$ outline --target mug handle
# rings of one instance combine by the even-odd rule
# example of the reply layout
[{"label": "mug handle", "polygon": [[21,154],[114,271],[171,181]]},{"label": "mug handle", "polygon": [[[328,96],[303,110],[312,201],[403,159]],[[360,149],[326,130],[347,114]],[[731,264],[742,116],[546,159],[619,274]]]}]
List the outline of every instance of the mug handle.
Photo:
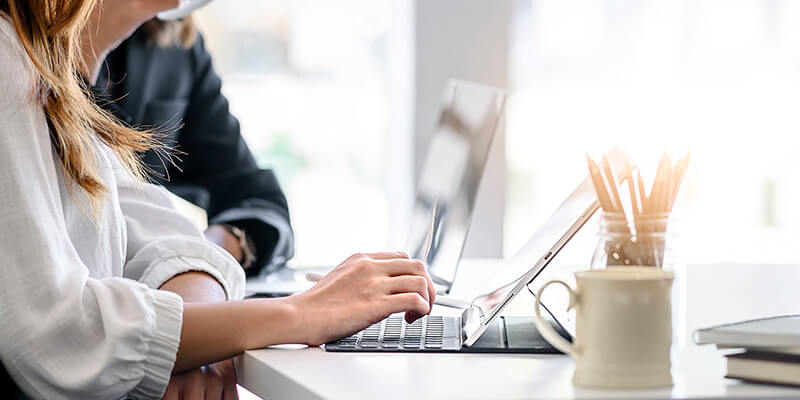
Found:
[{"label": "mug handle", "polygon": [[544,339],[557,349],[573,357],[577,357],[579,353],[578,349],[559,335],[552,327],[552,326],[543,319],[541,312],[541,304],[540,299],[545,289],[552,284],[560,284],[567,290],[570,296],[568,310],[575,306],[577,299],[577,295],[573,289],[566,283],[560,280],[551,280],[541,287],[536,296],[535,301],[535,310],[536,318],[535,323],[538,330]]}]

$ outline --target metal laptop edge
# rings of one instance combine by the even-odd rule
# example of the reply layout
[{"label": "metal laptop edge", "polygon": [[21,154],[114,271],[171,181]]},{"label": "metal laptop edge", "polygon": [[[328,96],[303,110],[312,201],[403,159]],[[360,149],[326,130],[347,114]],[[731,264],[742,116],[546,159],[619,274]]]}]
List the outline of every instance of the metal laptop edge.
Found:
[{"label": "metal laptop edge", "polygon": [[[476,342],[500,313],[520,291],[533,281],[586,223],[599,208],[599,204],[596,199],[557,241],[544,256],[538,259],[534,266],[518,279],[516,284],[490,312],[489,315],[484,315],[483,310],[474,305],[464,310],[461,317],[462,333],[462,342],[467,348]],[[627,158],[621,150],[615,148],[609,154],[609,158],[616,168],[628,163]],[[573,193],[577,192],[586,181],[583,181]],[[620,181],[625,177],[621,176]],[[556,318],[556,323],[560,324]]]},{"label": "metal laptop edge", "polygon": [[[499,102],[496,106],[496,113],[488,143],[486,147],[480,167],[480,173],[475,178],[476,191],[473,200],[476,200],[483,178],[491,149],[497,136],[497,132],[505,115],[508,94],[507,90],[496,87],[473,82],[450,78],[447,83],[446,86],[445,96],[448,100],[448,105],[442,109],[449,110],[453,108],[456,97],[456,91],[460,88],[466,88],[479,89],[493,92],[498,98]],[[475,210],[472,208],[466,221],[464,237],[461,244],[461,248],[456,261],[452,275],[451,280],[440,278],[429,265],[428,270],[431,277],[434,282],[437,294],[449,294],[458,272],[458,266],[462,258],[474,215]],[[425,249],[426,257],[431,249]],[[438,123],[436,129],[439,129]]]}]

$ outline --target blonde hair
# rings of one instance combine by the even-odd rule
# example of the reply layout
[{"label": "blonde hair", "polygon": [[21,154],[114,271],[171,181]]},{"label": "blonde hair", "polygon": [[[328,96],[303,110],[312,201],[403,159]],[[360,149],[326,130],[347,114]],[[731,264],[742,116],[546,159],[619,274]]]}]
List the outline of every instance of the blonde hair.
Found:
[{"label": "blonde hair", "polygon": [[97,0],[0,0],[0,8],[9,15],[21,43],[36,69],[38,81],[34,99],[42,104],[50,130],[50,134],[64,173],[86,192],[89,202],[88,207],[95,217],[108,191],[100,176],[95,143],[96,139],[108,146],[137,179],[145,177],[139,154],[150,149],[164,150],[152,131],[139,131],[123,125],[92,101],[78,71],[81,32]]}]

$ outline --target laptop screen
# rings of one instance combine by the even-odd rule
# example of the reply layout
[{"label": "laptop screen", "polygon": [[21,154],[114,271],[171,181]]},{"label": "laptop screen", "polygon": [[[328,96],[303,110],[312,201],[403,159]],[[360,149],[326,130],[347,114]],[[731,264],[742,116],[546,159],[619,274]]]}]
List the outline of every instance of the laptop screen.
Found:
[{"label": "laptop screen", "polygon": [[[592,212],[595,207],[596,197],[590,179],[586,178],[575,190],[545,222],[521,249],[518,253],[509,260],[504,268],[514,271],[527,271],[524,275],[482,297],[477,298],[473,304],[479,307],[485,316],[489,316],[496,312],[502,301],[509,296],[513,289],[520,285],[520,281],[531,276],[530,271],[551,249],[579,218],[588,212]],[[541,271],[542,267],[539,272],[534,273],[533,278]]]},{"label": "laptop screen", "polygon": [[466,238],[479,186],[493,138],[503,111],[505,102],[505,93],[500,89],[454,81],[449,84],[437,126],[432,136],[421,169],[410,224],[406,250],[410,256],[426,262],[434,282],[448,290],[453,282]]},{"label": "laptop screen", "polygon": [[[503,269],[510,271],[526,271],[524,274],[503,286],[475,299],[472,304],[478,307],[484,317],[481,325],[487,326],[513,298],[538,276],[572,237],[588,220],[598,208],[596,195],[590,178],[586,177],[557,209],[539,228],[522,248],[506,264]],[[549,292],[542,301],[550,315],[570,333],[574,336],[574,324],[566,311],[566,303],[560,293],[554,290]],[[608,153],[609,160],[617,171],[624,171],[627,167],[627,157],[621,150],[615,149]],[[469,336],[477,332],[468,332]]]}]

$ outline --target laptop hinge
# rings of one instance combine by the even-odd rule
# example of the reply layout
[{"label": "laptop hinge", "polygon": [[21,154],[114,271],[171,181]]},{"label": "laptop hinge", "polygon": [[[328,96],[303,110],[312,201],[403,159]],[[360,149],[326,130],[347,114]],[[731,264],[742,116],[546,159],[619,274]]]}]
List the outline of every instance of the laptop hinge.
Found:
[{"label": "laptop hinge", "polygon": [[462,343],[467,340],[467,335],[475,332],[480,329],[481,324],[483,319],[483,311],[478,307],[474,306],[463,310],[461,318],[461,324],[462,328],[461,331]]}]

